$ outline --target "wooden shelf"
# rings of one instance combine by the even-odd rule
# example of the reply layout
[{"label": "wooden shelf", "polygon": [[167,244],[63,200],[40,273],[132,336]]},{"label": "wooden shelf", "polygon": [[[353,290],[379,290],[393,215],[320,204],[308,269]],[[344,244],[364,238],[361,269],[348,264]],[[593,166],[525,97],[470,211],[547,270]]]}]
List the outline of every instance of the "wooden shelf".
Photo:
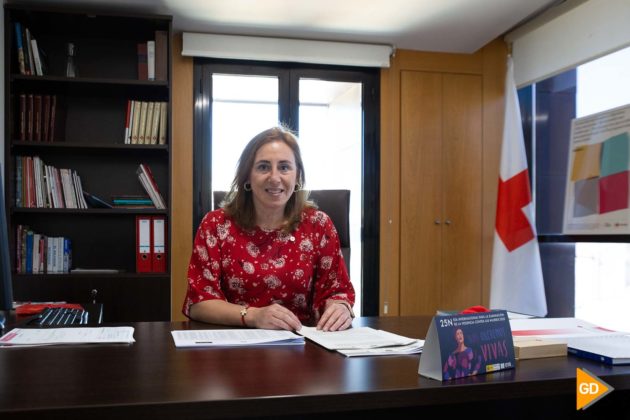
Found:
[{"label": "wooden shelf", "polygon": [[[136,222],[139,215],[158,216],[166,221],[166,240],[167,260],[170,253],[171,151],[171,56],[172,18],[168,16],[100,13],[62,8],[53,10],[36,6],[4,5],[5,71],[5,191],[15,300],[24,301],[62,300],[79,302],[88,300],[92,289],[98,290],[98,302],[103,303],[105,321],[128,322],[146,320],[168,320],[170,316],[170,266],[165,273],[136,273]],[[91,208],[85,209],[16,207],[16,197],[33,197],[37,191],[44,191],[44,201],[49,200],[54,189],[66,191],[47,177],[43,165],[73,170],[80,178],[82,190],[108,201],[116,195],[147,195],[136,173],[141,163],[148,165],[168,209],[144,208]],[[25,243],[36,233],[47,238],[64,237],[71,241],[71,267],[99,267],[117,269],[120,273],[26,274],[17,272],[18,255],[24,255]],[[124,144],[129,100],[141,103],[167,103],[166,144]],[[166,65],[165,80],[140,80],[138,45],[156,38],[156,31],[166,32]],[[22,74],[18,60],[16,26],[19,21],[25,39],[27,30],[37,42],[38,49],[45,53],[45,76]],[[68,42],[75,45],[77,77],[65,77]],[[34,233],[22,236],[18,247],[18,225]],[[18,140],[31,137],[55,139],[51,142]],[[42,242],[39,249],[47,251],[52,242]],[[26,258],[22,257],[19,267],[24,268]],[[23,50],[29,44],[22,41]],[[39,168],[30,161],[41,163]],[[26,159],[36,155],[39,159]]]},{"label": "wooden shelf", "polygon": [[165,279],[170,278],[169,274],[165,273],[146,273],[124,272],[118,273],[74,273],[52,274],[14,274],[15,279],[19,281],[42,280],[56,279],[57,280],[81,278],[118,279],[126,279],[131,281],[140,279],[141,280],[148,279],[146,278]]},{"label": "wooden shelf", "polygon": [[13,140],[10,145],[16,150],[27,149],[51,149],[49,150],[59,149],[75,151],[118,151],[127,153],[131,151],[152,152],[157,152],[168,153],[169,149],[168,145],[127,144],[90,143],[68,142],[59,141],[55,142],[38,142]]},{"label": "wooden shelf", "polygon": [[10,78],[10,82],[17,82],[21,81],[26,82],[44,83],[48,84],[52,82],[55,83],[60,83],[84,85],[110,85],[133,86],[145,86],[153,88],[160,87],[169,88],[169,81],[142,80],[132,79],[100,78],[85,78],[79,77],[71,78],[63,76],[38,76],[30,75],[12,74]]},{"label": "wooden shelf", "polygon": [[109,209],[105,208],[74,209],[68,208],[27,208],[15,207],[11,209],[11,213],[16,214],[33,214],[66,215],[124,215],[147,214],[153,214],[157,215],[168,214],[168,209],[138,209],[116,208]]}]

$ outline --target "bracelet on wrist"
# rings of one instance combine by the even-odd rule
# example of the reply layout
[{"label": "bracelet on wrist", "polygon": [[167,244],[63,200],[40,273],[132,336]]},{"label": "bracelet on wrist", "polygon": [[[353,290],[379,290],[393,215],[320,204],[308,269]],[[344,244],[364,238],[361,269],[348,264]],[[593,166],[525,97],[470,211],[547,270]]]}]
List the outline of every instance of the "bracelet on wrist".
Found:
[{"label": "bracelet on wrist", "polygon": [[246,323],[245,318],[248,312],[249,305],[244,305],[240,311],[241,318],[241,322],[244,327],[248,327],[248,325]]}]

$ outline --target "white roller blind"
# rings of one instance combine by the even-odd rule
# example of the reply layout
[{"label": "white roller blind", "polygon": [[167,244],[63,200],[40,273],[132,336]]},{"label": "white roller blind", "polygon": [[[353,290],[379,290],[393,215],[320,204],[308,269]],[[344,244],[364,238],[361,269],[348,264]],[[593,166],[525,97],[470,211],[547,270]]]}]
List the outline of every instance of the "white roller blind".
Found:
[{"label": "white roller blind", "polygon": [[369,67],[390,67],[390,57],[393,52],[393,47],[389,45],[382,45],[293,39],[195,33],[184,33],[182,55],[189,56],[282,62],[292,62]]},{"label": "white roller blind", "polygon": [[520,87],[539,81],[630,45],[630,0],[569,0],[552,9],[520,28],[506,35],[505,40],[512,43],[515,83]]}]

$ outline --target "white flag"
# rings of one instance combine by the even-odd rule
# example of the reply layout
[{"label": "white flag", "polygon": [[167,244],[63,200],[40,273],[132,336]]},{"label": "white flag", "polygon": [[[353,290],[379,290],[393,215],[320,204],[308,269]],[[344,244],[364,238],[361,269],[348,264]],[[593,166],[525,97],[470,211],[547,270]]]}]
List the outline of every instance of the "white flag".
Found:
[{"label": "white flag", "polygon": [[512,58],[508,57],[505,96],[505,114],[497,204],[490,297],[490,307],[494,309],[503,309],[515,312],[539,316],[546,315],[547,309],[538,244],[533,215],[534,209],[530,191],[528,169],[521,122],[521,117],[516,88],[514,80]]}]

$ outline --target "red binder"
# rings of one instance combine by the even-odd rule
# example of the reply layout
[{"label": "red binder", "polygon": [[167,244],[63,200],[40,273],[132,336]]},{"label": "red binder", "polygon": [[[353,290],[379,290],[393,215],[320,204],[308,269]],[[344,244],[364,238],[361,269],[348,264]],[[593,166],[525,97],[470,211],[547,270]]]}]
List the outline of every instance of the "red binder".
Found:
[{"label": "red binder", "polygon": [[150,216],[136,216],[136,272],[141,273],[152,272],[152,259],[151,255],[152,239],[152,225]]},{"label": "red binder", "polygon": [[152,271],[154,272],[161,273],[166,272],[166,239],[167,235],[166,224],[166,220],[164,216],[152,216]]}]

